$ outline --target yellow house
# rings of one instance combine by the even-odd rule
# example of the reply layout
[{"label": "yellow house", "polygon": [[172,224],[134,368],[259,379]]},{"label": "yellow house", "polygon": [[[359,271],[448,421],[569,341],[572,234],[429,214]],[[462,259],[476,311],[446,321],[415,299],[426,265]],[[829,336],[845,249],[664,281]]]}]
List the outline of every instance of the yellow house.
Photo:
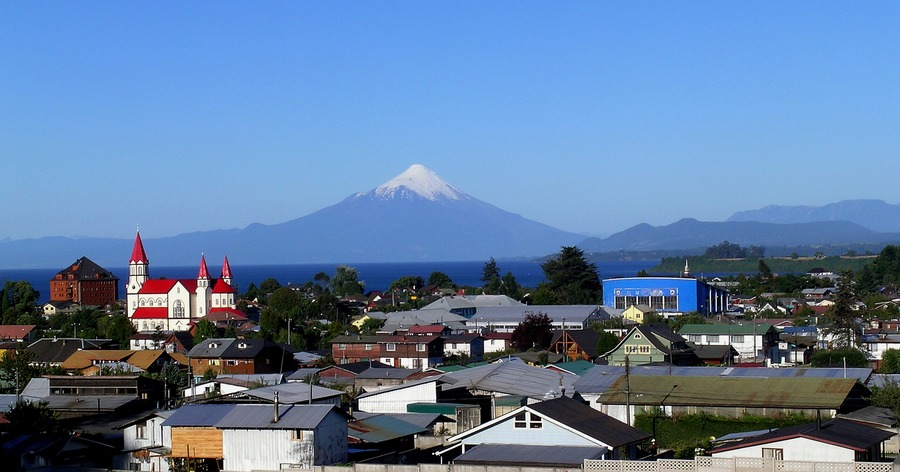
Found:
[{"label": "yellow house", "polygon": [[623,311],[623,318],[628,321],[638,324],[643,324],[647,315],[655,313],[655,311],[647,305],[632,305]]}]

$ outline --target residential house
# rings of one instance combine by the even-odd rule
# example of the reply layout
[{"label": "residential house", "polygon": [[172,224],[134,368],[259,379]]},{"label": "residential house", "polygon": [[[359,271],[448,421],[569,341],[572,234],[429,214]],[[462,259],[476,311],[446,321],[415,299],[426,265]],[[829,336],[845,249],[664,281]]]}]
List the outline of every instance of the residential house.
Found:
[{"label": "residential house", "polygon": [[[59,366],[64,370],[87,376],[109,374],[108,370],[119,370],[128,369],[123,364],[136,368],[135,372],[159,372],[166,364],[173,364],[186,367],[186,363],[182,364],[166,351],[160,349],[156,350],[84,350],[76,351]],[[186,360],[180,356],[181,360]]]},{"label": "residential house", "polygon": [[874,462],[882,460],[881,444],[895,433],[840,418],[823,422],[816,422],[780,428],[776,430],[755,436],[748,437],[714,448],[708,452],[714,457],[735,458],[758,458],[790,461],[829,462],[834,463],[845,462]]},{"label": "residential house", "polygon": [[307,469],[317,466],[346,462],[348,458],[348,415],[334,405],[279,405],[276,401],[275,405],[232,404],[211,404],[185,405],[174,412],[162,425],[171,428],[171,457],[177,461],[203,463],[215,470],[279,470],[287,467]]},{"label": "residential house", "polygon": [[70,314],[75,312],[82,307],[77,303],[69,301],[56,301],[50,300],[41,305],[42,313],[42,318],[48,319],[55,315],[65,313]]},{"label": "residential house", "polygon": [[550,345],[550,352],[565,355],[567,361],[573,361],[579,359],[593,361],[599,355],[598,348],[600,333],[591,328],[578,330],[561,330],[553,332]]},{"label": "residential house", "polygon": [[22,398],[32,401],[46,401],[49,408],[59,414],[60,418],[64,420],[107,414],[123,415],[147,410],[165,397],[162,383],[147,377],[135,375],[94,376],[46,375],[31,380],[21,394]]},{"label": "residential house", "polygon": [[444,458],[458,453],[452,461],[456,465],[580,468],[586,459],[637,459],[637,446],[649,440],[650,435],[597,411],[578,401],[565,397],[561,397],[523,406],[485,423],[449,438],[450,446],[436,453]]},{"label": "residential house", "polygon": [[134,350],[143,349],[164,349],[168,352],[174,352],[187,354],[194,345],[193,337],[189,331],[170,331],[157,333],[153,332],[143,332],[132,335],[129,339],[130,349]]},{"label": "residential house", "polygon": [[724,346],[731,345],[738,352],[738,362],[754,362],[761,357],[768,359],[778,358],[774,351],[778,349],[779,334],[775,327],[768,323],[757,323],[755,321],[736,324],[686,324],[677,332],[688,341],[697,345],[715,345]]},{"label": "residential house", "polygon": [[881,368],[884,353],[889,349],[900,350],[900,334],[891,334],[881,333],[879,334],[866,334],[861,337],[861,346],[869,360],[870,366],[876,370]]},{"label": "residential house", "polygon": [[489,332],[482,335],[484,339],[484,352],[487,353],[503,352],[509,350],[511,345],[512,332],[507,333]]},{"label": "residential house", "polygon": [[869,406],[846,414],[839,414],[838,417],[847,420],[878,428],[894,435],[883,443],[883,453],[895,455],[900,451],[900,434],[898,434],[898,418],[891,409],[887,408],[873,406]]},{"label": "residential house", "polygon": [[373,367],[362,371],[355,377],[353,385],[358,390],[363,390],[367,391],[376,390],[384,387],[398,385],[408,382],[410,378],[418,374],[422,373],[422,369],[410,369],[387,367],[379,368]]},{"label": "residential house", "polygon": [[370,413],[404,413],[409,412],[408,408],[410,404],[431,403],[437,403],[439,399],[438,377],[434,376],[372,391],[361,394],[356,398],[358,410]]},{"label": "residential house", "polygon": [[650,325],[635,325],[625,336],[613,350],[602,355],[610,365],[625,365],[627,359],[631,365],[649,364],[655,362],[663,362],[681,366],[690,365],[700,365],[699,359],[683,337],[671,331],[667,325],[658,324]]},{"label": "residential house", "polygon": [[391,335],[359,336],[351,335],[335,337],[332,341],[332,356],[338,364],[376,360],[395,367],[422,369],[435,366],[442,362],[444,349],[442,337],[438,336],[413,336]]},{"label": "residential house", "polygon": [[707,366],[730,366],[734,364],[736,359],[739,355],[732,345],[699,345],[689,342],[687,344],[694,349],[694,352],[703,364]]},{"label": "residential house", "polygon": [[648,316],[654,315],[657,313],[650,306],[641,304],[643,305],[632,305],[625,308],[622,314],[623,319],[633,324],[643,324]]},{"label": "residential house", "polygon": [[114,460],[114,467],[118,469],[138,471],[148,471],[169,472],[169,466],[167,455],[172,451],[164,445],[171,444],[171,428],[162,426],[163,422],[170,417],[174,410],[158,410],[137,418],[119,426],[123,431],[123,451]]},{"label": "residential house", "polygon": [[485,339],[479,334],[470,334],[447,335],[442,336],[444,347],[444,356],[449,357],[453,356],[467,359],[471,361],[480,361],[484,359],[485,346]]},{"label": "residential house", "polygon": [[281,345],[262,339],[209,338],[194,346],[188,354],[191,372],[195,379],[202,377],[208,370],[218,374],[245,374],[276,373],[293,370],[295,366],[293,362],[293,352]]},{"label": "residential house", "polygon": [[28,345],[27,350],[35,355],[32,364],[53,367],[59,366],[74,353],[79,350],[92,349],[109,349],[115,344],[109,339],[58,338],[43,338]]},{"label": "residential house", "polygon": [[367,360],[358,362],[342,363],[320,369],[316,374],[322,383],[332,385],[353,385],[357,376],[364,371],[371,368],[389,368],[393,367],[376,360]]},{"label": "residential house", "polygon": [[34,332],[36,325],[0,325],[0,341],[27,343],[33,342]]},{"label": "residential house", "polygon": [[342,406],[342,391],[302,382],[292,382],[288,383],[247,389],[217,398],[215,402],[252,403],[266,403],[273,404],[278,403],[286,405],[291,404],[309,404]]}]

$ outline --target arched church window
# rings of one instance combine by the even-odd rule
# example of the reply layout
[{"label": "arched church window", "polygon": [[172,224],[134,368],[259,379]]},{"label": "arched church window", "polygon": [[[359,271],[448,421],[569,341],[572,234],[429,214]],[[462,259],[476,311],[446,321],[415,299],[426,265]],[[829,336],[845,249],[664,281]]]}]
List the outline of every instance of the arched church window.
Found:
[{"label": "arched church window", "polygon": [[176,300],[174,306],[173,311],[175,319],[176,318],[183,318],[184,316],[184,308],[183,304],[180,300]]}]

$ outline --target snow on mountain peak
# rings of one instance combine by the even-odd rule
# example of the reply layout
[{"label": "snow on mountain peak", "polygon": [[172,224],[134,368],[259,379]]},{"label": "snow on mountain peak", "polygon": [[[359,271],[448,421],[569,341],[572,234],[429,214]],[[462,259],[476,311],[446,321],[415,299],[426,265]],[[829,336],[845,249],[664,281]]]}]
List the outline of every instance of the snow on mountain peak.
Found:
[{"label": "snow on mountain peak", "polygon": [[375,193],[378,197],[387,198],[403,195],[404,191],[413,193],[432,201],[442,198],[453,200],[465,199],[465,195],[443,180],[435,172],[420,164],[412,164],[407,170],[376,188]]}]

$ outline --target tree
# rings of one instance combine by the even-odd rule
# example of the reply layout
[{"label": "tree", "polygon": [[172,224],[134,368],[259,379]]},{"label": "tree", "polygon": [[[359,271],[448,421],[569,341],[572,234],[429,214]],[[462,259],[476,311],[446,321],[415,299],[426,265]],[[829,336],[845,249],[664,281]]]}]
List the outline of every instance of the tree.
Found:
[{"label": "tree", "polygon": [[414,291],[422,288],[425,284],[424,279],[420,276],[413,276],[409,275],[398,278],[391,283],[388,289],[389,292],[406,290],[410,290]]},{"label": "tree", "polygon": [[59,414],[50,409],[48,401],[42,401],[34,402],[26,400],[20,400],[11,407],[4,415],[9,423],[9,431],[16,434],[49,435],[61,433],[64,431],[59,421]]},{"label": "tree", "polygon": [[840,278],[837,283],[832,305],[825,314],[822,321],[823,331],[826,335],[832,336],[832,343],[835,348],[856,346],[862,333],[861,326],[858,320],[859,315],[854,308],[857,298],[852,273],[846,271]]},{"label": "tree", "polygon": [[894,419],[900,421],[900,382],[892,379],[886,379],[882,386],[875,386],[871,388],[872,394],[869,399],[872,405],[890,409],[893,413]]},{"label": "tree", "polygon": [[900,350],[891,348],[893,349],[886,349],[882,355],[882,364],[879,373],[886,374],[900,374]]},{"label": "tree", "polygon": [[266,296],[272,293],[279,288],[281,288],[281,284],[277,280],[273,278],[267,278],[261,282],[259,289],[260,295]]},{"label": "tree", "polygon": [[597,346],[597,354],[604,354],[614,349],[618,345],[619,339],[613,334],[604,330],[601,330]]},{"label": "tree", "polygon": [[98,319],[98,328],[102,337],[108,338],[118,343],[121,349],[126,349],[129,345],[129,338],[137,332],[128,317],[122,314],[118,314],[111,316],[105,317]]},{"label": "tree", "polygon": [[196,323],[196,330],[193,339],[195,345],[202,343],[204,340],[216,337],[217,331],[215,324],[205,318]]},{"label": "tree", "polygon": [[31,364],[37,355],[33,352],[27,350],[24,345],[18,345],[15,350],[8,351],[2,356],[0,356],[0,391],[11,394],[20,393],[32,378],[39,377],[42,373],[42,369]]},{"label": "tree", "polygon": [[481,281],[483,282],[482,291],[486,294],[499,294],[501,287],[501,279],[500,270],[496,262],[492,256],[489,261],[484,264],[482,274]]},{"label": "tree", "polygon": [[869,363],[864,353],[858,349],[851,347],[843,347],[845,348],[833,349],[819,350],[814,353],[811,360],[812,367],[842,367],[846,361],[847,367],[865,368]]},{"label": "tree", "polygon": [[436,271],[431,273],[428,280],[428,284],[436,286],[439,288],[455,288],[456,286],[451,279],[447,274],[443,272]]},{"label": "tree", "polygon": [[519,293],[521,288],[517,282],[514,276],[511,272],[507,272],[503,277],[500,282],[500,294],[508,296],[512,298],[519,298]]},{"label": "tree", "polygon": [[358,280],[358,272],[355,268],[343,265],[339,265],[336,269],[336,271],[330,282],[331,286],[331,290],[334,295],[339,297],[364,293],[364,283]]},{"label": "tree", "polygon": [[761,280],[767,280],[772,278],[772,272],[768,265],[763,259],[760,259],[758,263],[758,270]]},{"label": "tree", "polygon": [[531,348],[545,348],[549,346],[552,336],[552,322],[548,315],[542,312],[536,313],[528,313],[522,322],[520,322],[512,333],[511,340],[513,347],[521,351],[525,351]]},{"label": "tree", "polygon": [[554,293],[561,304],[596,304],[600,301],[602,289],[596,265],[587,261],[582,250],[573,246],[563,246],[561,251],[558,255],[542,264],[542,268],[548,281],[547,286]]}]

